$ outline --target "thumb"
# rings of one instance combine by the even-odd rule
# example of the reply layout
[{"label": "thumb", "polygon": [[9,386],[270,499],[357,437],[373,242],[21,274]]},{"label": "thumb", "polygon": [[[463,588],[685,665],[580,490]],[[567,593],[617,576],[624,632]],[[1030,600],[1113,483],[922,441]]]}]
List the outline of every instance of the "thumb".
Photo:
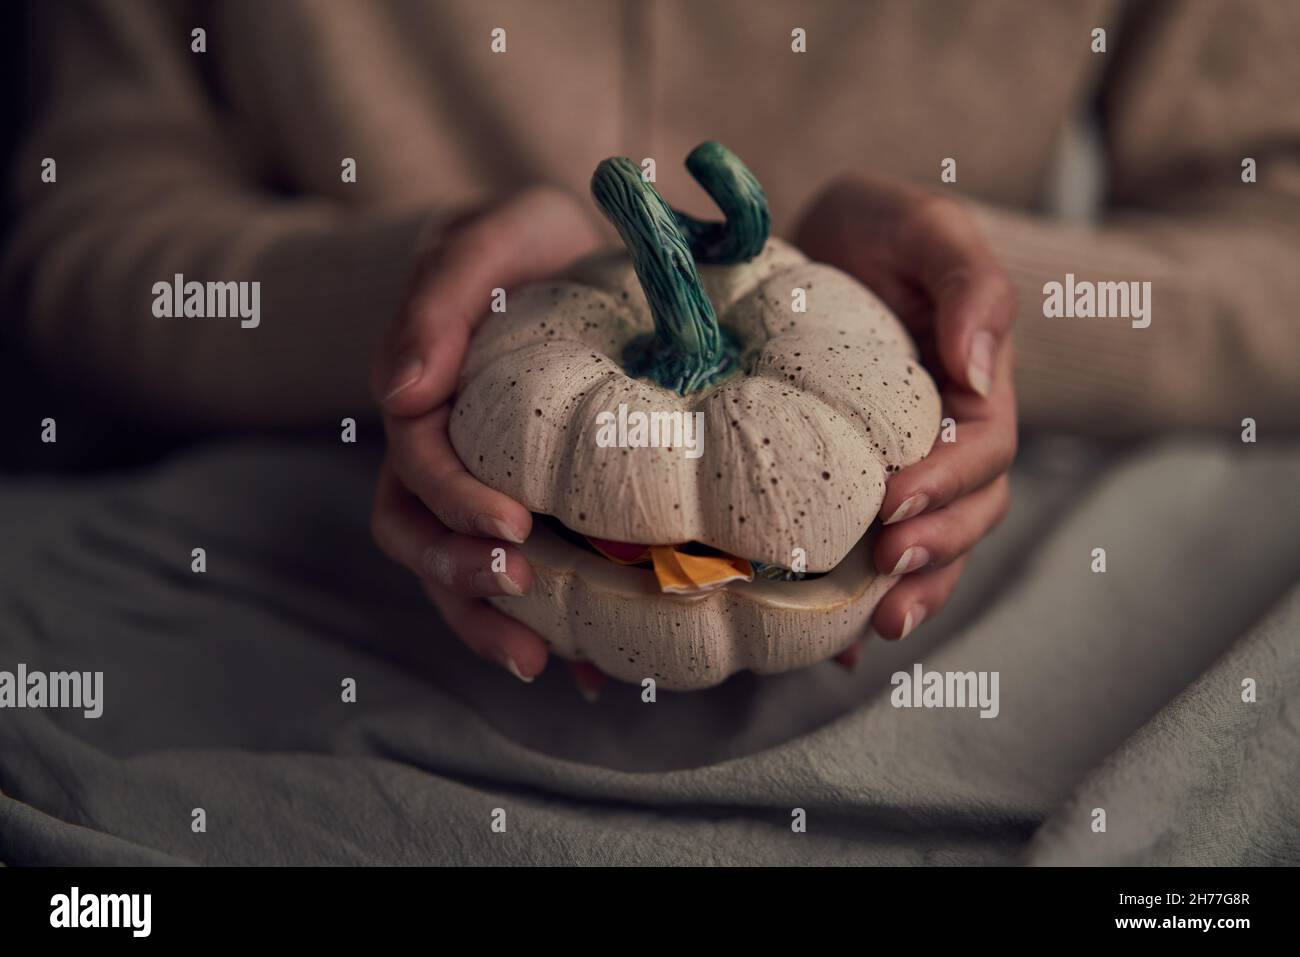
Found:
[{"label": "thumb", "polygon": [[934,304],[933,334],[942,367],[952,380],[987,398],[991,391],[997,360],[1016,314],[1016,298],[1013,284],[987,244],[975,218],[962,205],[950,200],[931,197],[914,205],[903,219],[899,247],[903,262],[908,263],[913,277]]},{"label": "thumb", "polygon": [[1015,289],[1000,267],[990,260],[988,264],[962,269],[940,279],[931,292],[936,307],[934,333],[940,360],[949,377],[987,399],[991,391],[998,357],[1015,314]]},{"label": "thumb", "polygon": [[495,288],[507,288],[548,277],[597,247],[600,239],[594,221],[573,196],[555,188],[536,188],[520,193],[481,213],[463,219],[453,226],[432,254],[377,359],[373,388],[386,413],[407,417],[426,413],[449,399],[455,390],[457,375],[474,328],[487,311]]}]

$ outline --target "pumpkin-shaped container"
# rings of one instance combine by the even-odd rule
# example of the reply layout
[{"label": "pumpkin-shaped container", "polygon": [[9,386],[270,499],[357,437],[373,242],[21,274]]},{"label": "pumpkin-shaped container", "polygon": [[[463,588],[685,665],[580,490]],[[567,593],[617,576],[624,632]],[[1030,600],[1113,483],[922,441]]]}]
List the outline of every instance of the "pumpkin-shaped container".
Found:
[{"label": "pumpkin-shaped container", "polygon": [[535,512],[534,530],[523,549],[536,577],[527,596],[492,598],[497,608],[537,630],[563,658],[590,661],[613,677],[675,689],[707,688],[740,669],[772,674],[832,657],[866,633],[871,612],[894,579],[874,572],[867,533],[882,503],[887,475],[926,456],[940,427],[940,398],[903,326],[882,302],[856,280],[769,236],[767,201],[750,171],[718,143],[704,143],[688,157],[687,167],[726,215],[723,223],[702,222],[671,210],[630,159],[605,160],[593,175],[592,194],[628,247],[581,261],[564,277],[519,289],[479,326],[462,371],[450,431],[458,456],[475,476]]}]

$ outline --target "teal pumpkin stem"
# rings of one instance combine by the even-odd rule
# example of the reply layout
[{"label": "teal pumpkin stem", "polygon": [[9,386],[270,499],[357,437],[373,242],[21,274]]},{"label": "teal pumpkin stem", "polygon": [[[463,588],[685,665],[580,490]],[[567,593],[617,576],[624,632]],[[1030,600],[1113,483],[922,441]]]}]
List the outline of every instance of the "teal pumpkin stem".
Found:
[{"label": "teal pumpkin stem", "polygon": [[648,377],[661,386],[685,394],[707,386],[733,371],[735,351],[724,340],[712,306],[702,286],[688,242],[679,227],[676,215],[630,159],[620,156],[602,161],[592,177],[592,196],[627,246],[639,281],[646,296],[655,325],[655,335],[652,343],[634,343],[625,360],[631,374]]},{"label": "teal pumpkin stem", "polygon": [[706,141],[695,148],[686,159],[686,167],[696,181],[715,202],[724,215],[725,222],[702,221],[679,211],[674,211],[678,226],[686,237],[696,261],[702,264],[730,265],[751,260],[762,251],[770,231],[770,213],[765,193],[755,177],[734,153],[717,141]]}]

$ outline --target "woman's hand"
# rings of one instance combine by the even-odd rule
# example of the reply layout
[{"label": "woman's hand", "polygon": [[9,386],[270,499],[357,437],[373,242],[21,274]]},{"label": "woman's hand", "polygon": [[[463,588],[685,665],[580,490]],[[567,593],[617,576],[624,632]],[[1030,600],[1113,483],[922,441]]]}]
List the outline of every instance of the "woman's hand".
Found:
[{"label": "woman's hand", "polygon": [[[389,448],[379,477],[372,517],[372,534],[381,550],[416,574],[449,625],[471,649],[528,682],[544,668],[548,653],[545,641],[529,628],[491,608],[481,597],[524,594],[533,582],[530,567],[518,548],[531,531],[531,515],[523,505],[477,481],[456,457],[446,429],[459,371],[475,326],[487,312],[493,291],[545,278],[598,246],[599,234],[580,202],[562,191],[540,188],[521,192],[496,205],[461,218],[451,225],[420,269],[403,310],[378,351],[373,368],[373,390],[382,412]],[[492,550],[505,549],[505,571],[492,572]]]},{"label": "woman's hand", "polygon": [[873,552],[878,571],[903,576],[879,604],[872,618],[875,629],[883,638],[900,639],[941,608],[956,586],[968,551],[1004,517],[1008,504],[1008,470],[1016,452],[1016,414],[1012,378],[1012,344],[1008,335],[1015,310],[1014,289],[967,211],[956,201],[934,195],[912,186],[877,179],[851,178],[834,183],[813,202],[798,231],[796,242],[811,259],[834,265],[861,280],[889,305],[916,339],[926,366],[940,387],[945,415],[956,420],[956,441],[937,441],[927,459],[892,475],[881,510],[885,526]]}]

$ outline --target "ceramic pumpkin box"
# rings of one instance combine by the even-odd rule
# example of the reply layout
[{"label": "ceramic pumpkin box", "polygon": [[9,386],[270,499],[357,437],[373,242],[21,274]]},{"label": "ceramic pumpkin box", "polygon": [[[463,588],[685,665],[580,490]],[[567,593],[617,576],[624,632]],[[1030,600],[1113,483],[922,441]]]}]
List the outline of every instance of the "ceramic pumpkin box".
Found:
[{"label": "ceramic pumpkin box", "polygon": [[593,196],[628,248],[582,260],[565,277],[517,289],[505,310],[483,320],[466,358],[450,429],[454,449],[473,475],[532,510],[534,530],[522,548],[536,576],[527,596],[492,598],[493,605],[541,633],[561,657],[590,661],[609,675],[636,683],[649,676],[671,690],[708,687],[743,669],[772,674],[829,658],[865,635],[872,610],[895,579],[874,572],[867,533],[882,503],[887,475],[926,456],[939,429],[940,399],[901,323],[875,296],[853,278],[769,237],[767,199],[749,171],[720,144],[707,142],[691,153],[686,166],[726,216],[723,223],[702,222],[673,211],[626,157],[603,161],[592,179]]}]

